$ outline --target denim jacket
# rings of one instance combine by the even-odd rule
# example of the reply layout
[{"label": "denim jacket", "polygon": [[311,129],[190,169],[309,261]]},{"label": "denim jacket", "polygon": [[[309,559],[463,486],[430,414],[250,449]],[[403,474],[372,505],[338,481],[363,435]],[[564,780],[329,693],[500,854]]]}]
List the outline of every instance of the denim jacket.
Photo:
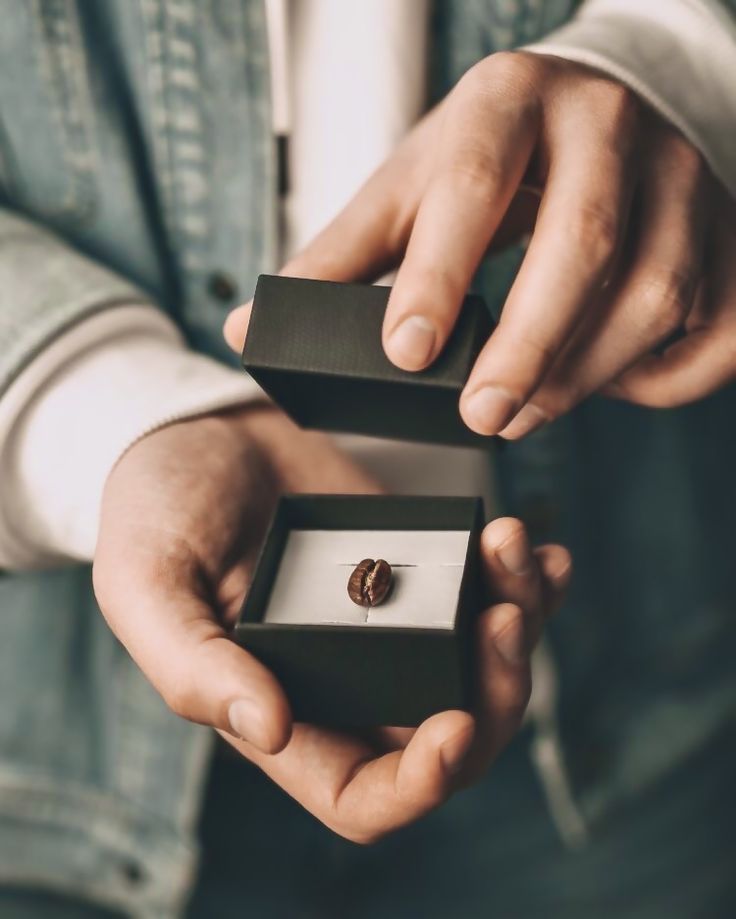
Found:
[{"label": "denim jacket", "polygon": [[[219,300],[210,278],[224,271],[236,284],[233,300],[250,296],[258,273],[276,268],[276,182],[270,115],[265,13],[259,0],[98,0],[36,0],[24,3],[1,0],[0,30],[0,387],[4,387],[64,327],[118,303],[151,302],[174,317],[194,348],[233,363],[219,330],[232,303]],[[736,586],[731,575],[736,465],[736,394],[732,388],[697,405],[670,412],[654,412],[594,399],[560,422],[503,451],[500,476],[508,510],[526,518],[538,538],[560,538],[574,549],[578,573],[568,607],[551,630],[551,641],[561,666],[560,723],[576,801],[592,825],[722,731],[733,730],[736,684],[731,652],[736,634]],[[108,630],[95,603],[88,566],[49,572],[2,575],[0,584],[0,882],[47,886],[116,906],[134,915],[175,916],[190,889],[198,861],[194,830],[213,734],[172,716]],[[571,1],[445,0],[434,5],[433,81],[438,96],[481,56],[539,38],[570,15]],[[501,301],[509,266],[493,265],[479,274],[478,285],[496,309]]]}]

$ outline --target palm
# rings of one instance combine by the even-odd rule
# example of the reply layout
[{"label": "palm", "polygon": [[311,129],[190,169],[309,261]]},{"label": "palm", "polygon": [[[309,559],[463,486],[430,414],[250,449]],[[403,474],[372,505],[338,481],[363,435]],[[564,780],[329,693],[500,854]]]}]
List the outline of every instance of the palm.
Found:
[{"label": "palm", "polygon": [[[175,713],[214,728],[327,825],[351,839],[367,841],[419,817],[485,768],[518,727],[529,689],[528,650],[559,592],[552,569],[569,570],[569,556],[560,546],[538,550],[522,577],[510,576],[495,555],[497,546],[527,540],[518,521],[498,520],[486,527],[481,545],[495,599],[509,601],[489,608],[478,620],[479,705],[475,714],[451,710],[432,716],[415,730],[384,727],[369,733],[342,733],[307,724],[292,725],[288,702],[272,673],[228,638],[227,630],[244,596],[258,549],[279,491],[374,493],[379,486],[322,436],[302,433],[274,410],[264,408],[177,424],[146,437],[127,452],[109,478],[104,495],[94,577],[100,607],[114,631]],[[516,635],[517,656],[502,655],[503,636]]]}]

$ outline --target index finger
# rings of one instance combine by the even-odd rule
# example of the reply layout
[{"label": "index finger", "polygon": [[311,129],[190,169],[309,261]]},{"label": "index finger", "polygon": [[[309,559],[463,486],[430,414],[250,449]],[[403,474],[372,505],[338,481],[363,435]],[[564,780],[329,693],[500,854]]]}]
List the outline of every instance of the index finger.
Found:
[{"label": "index finger", "polygon": [[422,370],[436,358],[451,332],[461,304],[478,265],[502,219],[523,176],[536,139],[540,116],[538,100],[527,88],[527,80],[519,78],[519,72],[529,65],[519,54],[495,55],[470,70],[454,89],[445,107],[435,168],[419,207],[403,261],[390,296],[383,327],[383,341],[386,354],[393,363],[406,370]]}]

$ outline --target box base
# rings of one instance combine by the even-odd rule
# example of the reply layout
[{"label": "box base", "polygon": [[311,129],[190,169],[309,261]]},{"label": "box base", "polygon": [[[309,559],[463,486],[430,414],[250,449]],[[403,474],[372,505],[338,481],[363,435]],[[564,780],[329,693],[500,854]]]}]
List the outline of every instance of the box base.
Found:
[{"label": "box base", "polygon": [[[432,714],[447,709],[469,709],[472,704],[472,631],[480,603],[478,547],[483,518],[481,499],[462,498],[310,495],[285,497],[280,501],[235,631],[235,639],[274,673],[286,692],[296,720],[345,727],[385,725],[416,726]],[[435,563],[439,564],[442,542],[436,534],[443,534],[449,562],[463,565],[450,598],[452,609],[443,609],[443,626],[421,623],[398,625],[329,622],[329,611],[318,621],[280,621],[285,599],[293,603],[294,593],[287,587],[276,593],[283,571],[290,536],[296,533],[331,533],[337,536],[345,532],[401,534],[408,551],[411,531],[417,534],[415,552],[424,543],[425,559],[430,549]]]}]

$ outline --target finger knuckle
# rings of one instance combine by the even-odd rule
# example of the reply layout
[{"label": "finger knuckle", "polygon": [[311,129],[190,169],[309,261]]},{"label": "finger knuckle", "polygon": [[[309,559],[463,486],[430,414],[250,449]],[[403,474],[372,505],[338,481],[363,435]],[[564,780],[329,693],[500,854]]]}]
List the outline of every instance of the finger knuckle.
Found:
[{"label": "finger knuckle", "polygon": [[408,812],[417,813],[423,812],[427,809],[435,808],[445,801],[449,793],[448,789],[442,776],[438,775],[427,775],[421,784],[413,786],[406,783],[398,783],[396,789],[396,799],[400,806]]},{"label": "finger knuckle", "polygon": [[637,124],[641,113],[641,105],[636,94],[623,84],[613,80],[602,78],[597,78],[590,83],[589,105],[603,117],[612,137],[626,137],[630,136]]},{"label": "finger knuckle", "polygon": [[686,302],[679,293],[673,292],[668,292],[660,298],[659,314],[655,322],[655,327],[661,334],[666,335],[680,328],[688,314],[689,308]]},{"label": "finger knuckle", "polygon": [[611,208],[595,203],[585,203],[578,206],[569,217],[567,224],[567,234],[576,250],[582,252],[587,264],[596,273],[603,272],[609,267],[617,249],[619,234],[619,217]]},{"label": "finger knuckle", "polygon": [[534,403],[551,421],[569,412],[580,400],[580,395],[575,387],[571,384],[545,384],[544,388],[534,396]]},{"label": "finger knuckle", "polygon": [[500,51],[485,58],[467,70],[457,84],[457,92],[464,96],[490,95],[495,99],[510,99],[518,103],[526,98],[536,103],[538,101],[539,59],[534,55],[516,51]]},{"label": "finger knuckle", "polygon": [[492,73],[488,58],[475,64],[466,71],[459,80],[456,86],[455,92],[461,96],[474,96],[480,93],[485,93],[488,89],[492,79]]},{"label": "finger knuckle", "polygon": [[489,151],[474,147],[455,151],[445,166],[445,175],[455,188],[487,204],[493,204],[504,184],[505,170],[495,155]]},{"label": "finger knuckle", "polygon": [[[528,383],[524,384],[516,393],[519,398],[526,398],[529,393],[529,389],[536,384],[537,378],[541,370],[548,366],[556,355],[556,343],[539,337],[527,330],[515,335],[513,346],[521,358],[523,354],[525,364],[530,368]],[[514,387],[508,387],[513,393]]]},{"label": "finger knuckle", "polygon": [[[201,687],[198,683],[197,674],[211,672],[218,661],[215,636],[220,631],[216,623],[195,620],[190,623],[181,623],[180,634],[183,641],[195,649],[192,654],[184,658],[161,679],[160,691],[165,703],[174,714],[187,720],[201,721],[203,701]],[[220,723],[227,723],[227,716],[224,712],[218,712]]]},{"label": "finger knuckle", "polygon": [[192,706],[192,690],[189,681],[179,676],[169,681],[167,685],[162,688],[161,694],[165,703],[172,713],[181,718],[189,720],[191,716]]},{"label": "finger knuckle", "polygon": [[697,181],[704,175],[706,168],[704,159],[700,151],[696,148],[682,135],[674,129],[669,129],[669,135],[667,141],[667,157],[681,179],[684,178],[693,181]]},{"label": "finger knuckle", "polygon": [[486,59],[488,72],[492,74],[495,80],[511,86],[527,85],[531,86],[538,76],[541,59],[533,55],[511,50],[497,52]]},{"label": "finger knuckle", "polygon": [[650,328],[657,336],[664,337],[679,328],[686,319],[691,307],[693,292],[693,285],[689,275],[679,271],[669,270],[650,276],[644,283],[640,294],[642,311],[647,319]]}]

